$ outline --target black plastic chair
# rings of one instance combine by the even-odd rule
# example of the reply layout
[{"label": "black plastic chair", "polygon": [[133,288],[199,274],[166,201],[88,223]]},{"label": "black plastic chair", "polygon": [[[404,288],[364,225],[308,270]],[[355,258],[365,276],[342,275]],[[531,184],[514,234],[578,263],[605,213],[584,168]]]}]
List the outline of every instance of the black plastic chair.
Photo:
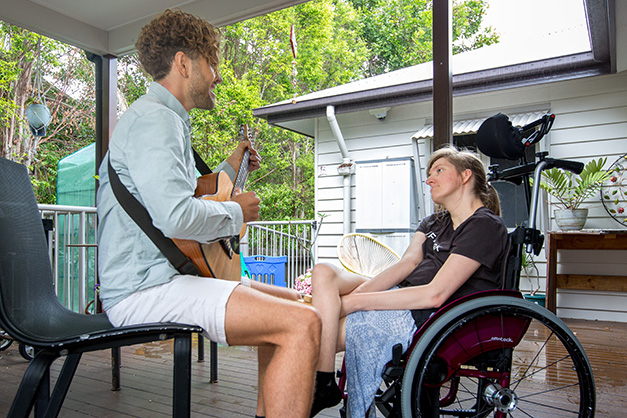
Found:
[{"label": "black plastic chair", "polygon": [[[54,417],[58,415],[80,360],[82,353],[166,339],[174,338],[174,356],[173,417],[186,417],[190,416],[191,384],[191,334],[203,331],[199,327],[182,324],[164,323],[114,328],[104,314],[86,315],[76,313],[61,305],[54,291],[52,274],[43,227],[26,167],[0,157],[0,326],[14,338],[36,348],[36,354],[25,373],[10,410],[8,417],[28,417],[34,406],[36,416]],[[50,366],[54,360],[62,356],[66,357],[52,393],[50,393]]]}]

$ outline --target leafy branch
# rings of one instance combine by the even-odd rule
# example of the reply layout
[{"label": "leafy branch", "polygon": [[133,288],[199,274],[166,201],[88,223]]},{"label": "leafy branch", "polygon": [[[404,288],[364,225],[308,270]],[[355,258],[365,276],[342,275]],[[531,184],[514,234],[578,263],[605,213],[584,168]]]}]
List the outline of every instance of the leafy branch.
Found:
[{"label": "leafy branch", "polygon": [[557,168],[553,168],[542,173],[544,181],[541,182],[540,187],[548,193],[557,199],[564,208],[573,210],[578,208],[586,199],[599,190],[604,182],[610,177],[610,173],[603,168],[608,158],[600,158],[597,160],[592,160],[586,164],[582,172],[578,176]]}]

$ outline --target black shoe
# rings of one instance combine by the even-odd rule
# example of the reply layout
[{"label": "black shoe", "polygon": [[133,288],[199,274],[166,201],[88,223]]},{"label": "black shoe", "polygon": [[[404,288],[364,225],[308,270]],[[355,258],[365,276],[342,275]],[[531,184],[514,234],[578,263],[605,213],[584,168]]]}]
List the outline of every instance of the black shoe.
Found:
[{"label": "black shoe", "polygon": [[338,405],[341,401],[343,396],[342,392],[333,379],[325,384],[319,384],[318,380],[316,384],[313,402],[311,410],[310,418],[312,418],[324,409]]}]

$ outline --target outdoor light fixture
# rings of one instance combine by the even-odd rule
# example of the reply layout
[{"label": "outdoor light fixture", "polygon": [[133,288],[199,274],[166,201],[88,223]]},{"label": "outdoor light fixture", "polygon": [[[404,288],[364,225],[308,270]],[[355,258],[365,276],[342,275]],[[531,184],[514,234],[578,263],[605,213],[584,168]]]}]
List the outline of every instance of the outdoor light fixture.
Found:
[{"label": "outdoor light fixture", "polygon": [[33,102],[28,107],[25,113],[29,123],[29,127],[34,136],[42,137],[46,135],[46,129],[51,119],[51,114],[46,104],[46,98],[43,92],[41,60],[41,38],[38,38],[37,47],[37,64],[34,72],[33,87],[37,90],[37,95]]},{"label": "outdoor light fixture", "polygon": [[28,120],[31,131],[35,136],[46,136],[46,129],[49,123],[50,123],[51,115],[49,110],[45,104],[33,103],[26,108],[26,117]]}]

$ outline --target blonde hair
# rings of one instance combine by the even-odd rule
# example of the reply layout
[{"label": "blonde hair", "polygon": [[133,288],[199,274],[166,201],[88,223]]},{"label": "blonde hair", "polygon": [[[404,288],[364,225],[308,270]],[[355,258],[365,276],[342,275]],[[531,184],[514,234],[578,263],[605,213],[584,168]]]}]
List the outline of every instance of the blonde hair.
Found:
[{"label": "blonde hair", "polygon": [[429,173],[432,167],[437,160],[444,158],[453,165],[459,174],[468,169],[472,172],[474,179],[474,191],[485,207],[491,210],[495,215],[500,216],[501,212],[500,202],[497,191],[488,183],[485,170],[483,164],[475,152],[467,150],[460,150],[453,146],[447,146],[436,151],[432,154],[427,166],[427,173]]}]

